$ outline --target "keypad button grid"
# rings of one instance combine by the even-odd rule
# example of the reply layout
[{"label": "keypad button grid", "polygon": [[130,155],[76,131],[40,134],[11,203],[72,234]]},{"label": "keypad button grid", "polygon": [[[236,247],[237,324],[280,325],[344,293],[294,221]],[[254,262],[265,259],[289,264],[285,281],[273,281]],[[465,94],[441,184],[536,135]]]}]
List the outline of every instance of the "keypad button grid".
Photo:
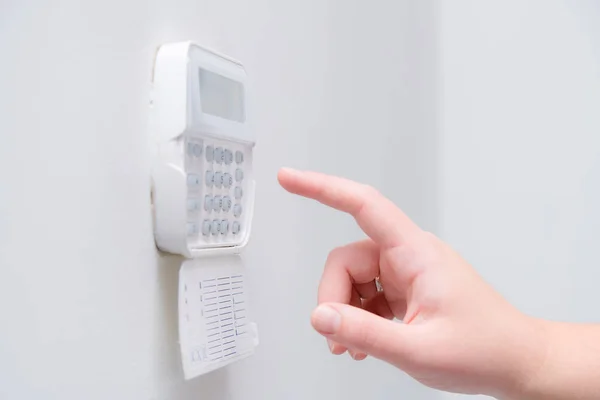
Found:
[{"label": "keypad button grid", "polygon": [[[188,236],[197,237],[206,243],[220,244],[230,241],[242,231],[244,207],[244,189],[246,180],[244,170],[246,155],[239,144],[231,143],[219,143],[193,138],[186,143],[186,159],[192,162],[186,162],[186,169],[189,175],[188,180],[188,196],[194,196],[188,199]],[[194,195],[193,190],[203,192],[201,196]]]}]

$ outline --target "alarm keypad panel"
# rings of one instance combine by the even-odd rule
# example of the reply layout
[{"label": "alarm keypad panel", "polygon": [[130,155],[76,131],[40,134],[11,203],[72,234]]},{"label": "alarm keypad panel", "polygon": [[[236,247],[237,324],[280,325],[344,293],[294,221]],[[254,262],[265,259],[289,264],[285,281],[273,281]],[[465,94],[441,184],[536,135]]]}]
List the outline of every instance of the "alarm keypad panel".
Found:
[{"label": "alarm keypad panel", "polygon": [[181,263],[178,294],[179,340],[184,377],[190,379],[251,355],[258,344],[258,330],[251,317],[244,278],[246,270],[241,253],[249,241],[254,207],[255,185],[253,173],[253,151],[257,137],[247,122],[246,74],[241,62],[190,42],[163,44],[156,53],[153,74],[149,123],[155,154],[152,170],[150,195],[156,247],[162,251],[181,255],[187,259]]},{"label": "alarm keypad panel", "polygon": [[240,253],[248,242],[251,230],[255,191],[252,167],[253,158],[252,153],[257,137],[247,124],[246,77],[245,70],[239,62],[188,42],[162,45],[156,56],[151,107],[151,126],[157,142],[157,154],[153,168],[152,193],[155,243],[160,250],[192,258],[225,254]]},{"label": "alarm keypad panel", "polygon": [[187,239],[190,246],[194,247],[235,245],[240,241],[240,237],[245,233],[245,211],[250,207],[244,194],[247,190],[247,184],[250,173],[251,155],[251,150],[242,144],[233,141],[214,139],[209,137],[201,138],[189,136],[185,139],[185,167],[188,185],[187,194]]}]

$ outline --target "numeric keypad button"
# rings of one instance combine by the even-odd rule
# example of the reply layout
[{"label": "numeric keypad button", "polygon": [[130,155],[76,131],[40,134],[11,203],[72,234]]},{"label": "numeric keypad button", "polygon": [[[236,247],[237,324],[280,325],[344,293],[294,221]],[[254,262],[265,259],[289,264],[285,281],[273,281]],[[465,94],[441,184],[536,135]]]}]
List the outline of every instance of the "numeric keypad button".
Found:
[{"label": "numeric keypad button", "polygon": [[238,200],[242,198],[243,192],[242,188],[238,186],[234,189],[234,193],[235,199],[239,199]]},{"label": "numeric keypad button", "polygon": [[202,145],[200,144],[194,144],[193,147],[193,155],[196,157],[201,157],[202,153]]},{"label": "numeric keypad button", "polygon": [[201,179],[199,175],[195,174],[188,174],[187,177],[187,181],[188,187],[193,188],[199,187],[201,183]]},{"label": "numeric keypad button", "polygon": [[224,198],[223,196],[222,209],[225,212],[229,212],[232,206],[232,200],[229,196],[225,196]]},{"label": "numeric keypad button", "polygon": [[226,235],[229,231],[229,224],[228,220],[222,220],[220,226],[220,231],[222,235]]},{"label": "numeric keypad button", "polygon": [[213,209],[215,212],[219,212],[222,208],[222,197],[217,195],[217,196],[214,197],[213,202]]},{"label": "numeric keypad button", "polygon": [[192,236],[198,234],[198,224],[193,222],[188,222],[187,225],[187,232],[188,236]]},{"label": "numeric keypad button", "polygon": [[226,165],[230,165],[232,163],[233,159],[233,154],[231,150],[227,149],[225,149],[223,155],[224,162]]},{"label": "numeric keypad button", "polygon": [[238,168],[235,172],[235,178],[237,182],[241,182],[243,180],[244,174],[242,169]]},{"label": "numeric keypad button", "polygon": [[236,151],[235,156],[235,160],[237,164],[241,164],[244,160],[244,156],[243,152],[239,151]]},{"label": "numeric keypad button", "polygon": [[204,236],[208,236],[210,234],[211,228],[211,222],[208,220],[204,220],[202,224],[202,233]]},{"label": "numeric keypad button", "polygon": [[198,210],[199,208],[199,201],[196,199],[188,199],[187,202],[187,207],[188,211],[193,212]]},{"label": "numeric keypad button", "polygon": [[214,183],[214,172],[211,170],[207,170],[205,174],[205,179],[207,188],[208,187],[212,187]]},{"label": "numeric keypad button", "polygon": [[238,221],[234,221],[232,224],[232,232],[234,235],[239,233],[241,230],[241,225]]},{"label": "numeric keypad button", "polygon": [[214,173],[214,183],[215,187],[220,188],[222,187],[223,183],[223,173],[219,171],[218,171]]},{"label": "numeric keypad button", "polygon": [[206,161],[210,163],[213,162],[214,158],[214,150],[213,146],[209,145],[206,147],[205,155]]},{"label": "numeric keypad button", "polygon": [[211,227],[211,231],[213,235],[217,235],[220,231],[220,221],[218,220],[213,220],[212,223]]},{"label": "numeric keypad button", "polygon": [[223,148],[221,147],[216,147],[214,151],[214,161],[219,164],[222,164],[223,162]]},{"label": "numeric keypad button", "polygon": [[213,171],[209,170],[204,174],[204,179],[206,182],[206,186],[208,187],[212,187],[212,186],[215,182],[215,174]]},{"label": "numeric keypad button", "polygon": [[224,173],[223,176],[223,184],[225,188],[230,188],[233,183],[233,179],[232,175],[228,173]]},{"label": "numeric keypad button", "polygon": [[210,195],[206,195],[204,199],[204,210],[208,212],[212,211],[213,205],[213,197]]},{"label": "numeric keypad button", "polygon": [[242,213],[242,205],[240,204],[236,204],[233,209],[233,213],[234,217],[238,218]]}]

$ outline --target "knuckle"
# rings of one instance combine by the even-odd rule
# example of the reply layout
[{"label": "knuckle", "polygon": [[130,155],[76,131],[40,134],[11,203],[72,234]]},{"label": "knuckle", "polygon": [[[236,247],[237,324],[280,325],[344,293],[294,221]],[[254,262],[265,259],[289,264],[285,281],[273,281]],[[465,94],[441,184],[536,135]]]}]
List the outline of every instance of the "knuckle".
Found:
[{"label": "knuckle", "polygon": [[415,246],[409,245],[404,245],[399,247],[396,255],[403,263],[412,264],[416,262],[420,258],[420,253]]},{"label": "knuckle", "polygon": [[380,192],[374,187],[370,185],[364,184],[362,187],[362,193],[366,198],[370,198],[379,196],[380,194]]},{"label": "knuckle", "polygon": [[399,250],[399,256],[406,262],[418,265],[431,263],[438,256],[440,247],[440,241],[438,237],[432,233],[427,231],[422,231],[415,240],[400,247]]},{"label": "knuckle", "polygon": [[339,246],[335,248],[330,251],[327,257],[327,264],[334,263],[339,260],[343,257],[344,247]]}]

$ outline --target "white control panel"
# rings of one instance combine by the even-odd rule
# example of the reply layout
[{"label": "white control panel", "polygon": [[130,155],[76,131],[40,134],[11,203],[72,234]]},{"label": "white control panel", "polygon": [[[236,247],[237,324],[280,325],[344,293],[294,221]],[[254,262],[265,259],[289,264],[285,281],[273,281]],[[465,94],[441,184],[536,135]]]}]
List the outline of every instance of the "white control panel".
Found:
[{"label": "white control panel", "polygon": [[245,268],[239,254],[248,242],[251,230],[254,203],[253,150],[256,141],[246,122],[247,106],[245,70],[239,62],[190,42],[162,45],[157,53],[154,67],[150,127],[156,150],[152,172],[152,196],[155,243],[160,250],[184,256],[179,275],[178,309],[179,319],[179,338],[184,375],[188,379],[204,374],[252,354],[258,343],[258,332],[251,318],[245,282]]},{"label": "white control panel", "polygon": [[191,258],[205,254],[238,253],[248,241],[251,229],[254,198],[254,186],[252,166],[255,137],[246,125],[246,76],[242,65],[238,62],[190,43],[176,43],[160,47],[155,64],[151,127],[158,142],[157,155],[153,170],[153,199],[155,219],[155,240],[159,249]]}]

